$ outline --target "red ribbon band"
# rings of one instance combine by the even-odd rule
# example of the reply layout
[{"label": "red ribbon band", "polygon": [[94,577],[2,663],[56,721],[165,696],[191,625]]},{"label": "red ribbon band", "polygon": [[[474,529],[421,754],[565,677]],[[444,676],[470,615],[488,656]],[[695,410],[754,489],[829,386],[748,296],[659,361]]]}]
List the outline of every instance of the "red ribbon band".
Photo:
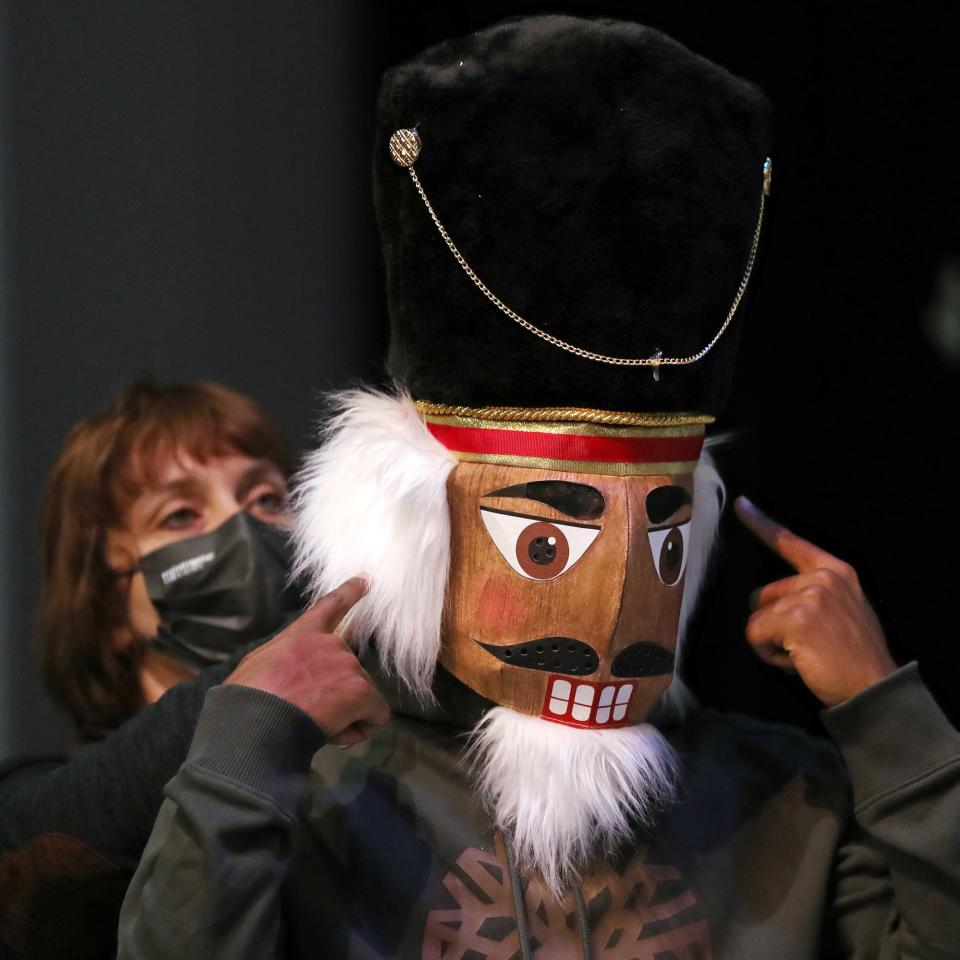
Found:
[{"label": "red ribbon band", "polygon": [[427,422],[427,427],[435,438],[453,453],[495,455],[507,457],[532,457],[556,460],[619,463],[660,463],[693,462],[698,459],[704,442],[703,435],[672,437],[629,437],[595,436],[490,428],[463,427]]}]

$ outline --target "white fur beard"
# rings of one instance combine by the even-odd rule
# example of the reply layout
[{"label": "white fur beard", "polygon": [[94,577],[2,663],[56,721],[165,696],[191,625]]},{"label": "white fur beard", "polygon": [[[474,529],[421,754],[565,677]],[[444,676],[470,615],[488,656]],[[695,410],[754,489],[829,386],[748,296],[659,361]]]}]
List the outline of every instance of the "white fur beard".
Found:
[{"label": "white fur beard", "polygon": [[673,748],[657,729],[647,723],[613,730],[573,729],[499,706],[490,710],[472,732],[467,759],[483,800],[498,827],[511,839],[520,871],[537,870],[557,897],[577,882],[592,860],[613,855],[638,827],[651,827],[658,813],[674,802],[679,780],[679,763]]}]

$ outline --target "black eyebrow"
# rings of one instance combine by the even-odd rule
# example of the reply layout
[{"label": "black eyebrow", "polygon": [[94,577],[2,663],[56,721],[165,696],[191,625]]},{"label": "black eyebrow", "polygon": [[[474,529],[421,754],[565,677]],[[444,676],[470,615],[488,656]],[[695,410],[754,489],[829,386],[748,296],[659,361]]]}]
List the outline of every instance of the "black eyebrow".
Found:
[{"label": "black eyebrow", "polygon": [[581,519],[597,519],[604,513],[605,501],[602,493],[592,486],[566,481],[554,481],[533,481],[502,488],[487,494],[488,497],[513,497],[527,499],[545,504],[572,518]]},{"label": "black eyebrow", "polygon": [[647,513],[649,522],[655,524],[664,522],[668,519],[682,507],[692,503],[691,495],[687,489],[678,485],[667,485],[655,488],[647,495],[646,502]]}]

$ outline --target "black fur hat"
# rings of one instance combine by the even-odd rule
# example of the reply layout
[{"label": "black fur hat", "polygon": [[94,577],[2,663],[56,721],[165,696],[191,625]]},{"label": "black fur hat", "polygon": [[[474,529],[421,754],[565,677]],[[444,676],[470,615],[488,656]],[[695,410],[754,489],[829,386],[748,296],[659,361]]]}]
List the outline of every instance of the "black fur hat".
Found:
[{"label": "black fur hat", "polygon": [[413,168],[448,235],[482,282],[509,308],[549,335],[596,354],[627,358],[684,358],[706,347],[724,323],[747,271],[761,207],[770,134],[769,104],[760,90],[653,29],[630,22],[540,15],[506,22],[471,35],[443,42],[385,74],[379,102],[375,164],[376,207],[382,235],[392,327],[390,370],[419,400],[465,407],[580,407],[606,410],[718,414],[727,396],[740,326],[737,316],[705,357],[689,365],[616,366],[585,358],[543,340],[500,311],[464,272],[435,225],[407,170],[391,157],[390,138],[399,129],[416,131],[420,150]]}]

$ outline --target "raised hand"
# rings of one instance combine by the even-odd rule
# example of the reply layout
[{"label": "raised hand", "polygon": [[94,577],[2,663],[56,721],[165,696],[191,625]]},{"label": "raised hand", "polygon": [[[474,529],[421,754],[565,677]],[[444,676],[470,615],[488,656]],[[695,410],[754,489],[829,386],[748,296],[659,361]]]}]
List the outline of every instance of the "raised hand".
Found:
[{"label": "raised hand", "polygon": [[854,568],[769,518],[745,497],[738,497],[734,505],[737,516],[753,534],[794,568],[798,574],[769,584],[753,594],[753,612],[746,625],[746,638],[761,659],[784,670],[797,673],[811,691],[827,706],[840,704],[898,669],[888,650],[884,634],[872,608],[863,593]]},{"label": "raised hand", "polygon": [[374,729],[389,720],[389,707],[343,638],[335,630],[345,615],[366,592],[366,583],[360,578],[352,578],[324,597],[271,640],[245,657],[225,682],[261,689],[287,700],[307,712],[320,726],[334,745],[347,745],[362,741]]}]

